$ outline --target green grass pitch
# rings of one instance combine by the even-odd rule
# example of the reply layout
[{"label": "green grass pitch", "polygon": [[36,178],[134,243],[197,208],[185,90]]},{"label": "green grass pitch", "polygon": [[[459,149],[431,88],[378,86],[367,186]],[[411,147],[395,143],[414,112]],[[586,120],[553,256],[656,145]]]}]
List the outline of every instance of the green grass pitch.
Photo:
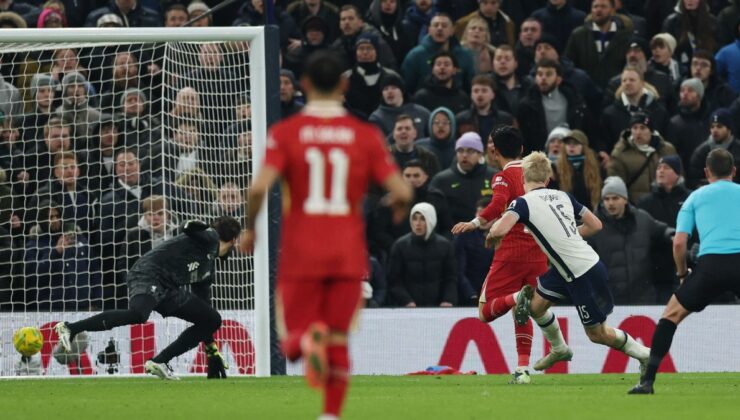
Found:
[{"label": "green grass pitch", "polygon": [[[533,383],[526,386],[507,385],[508,376],[496,375],[427,377],[413,376],[354,376],[343,419],[548,419],[740,419],[740,373],[715,373],[711,374],[668,374],[659,376],[655,396],[629,396],[625,393],[638,380],[636,375],[615,374],[593,375],[538,375],[533,377]],[[25,419],[128,419],[140,420],[159,419],[316,419],[320,409],[320,394],[307,388],[300,377],[244,378],[208,381],[204,378],[188,378],[170,383],[149,377],[42,380],[0,380],[0,420]]]}]

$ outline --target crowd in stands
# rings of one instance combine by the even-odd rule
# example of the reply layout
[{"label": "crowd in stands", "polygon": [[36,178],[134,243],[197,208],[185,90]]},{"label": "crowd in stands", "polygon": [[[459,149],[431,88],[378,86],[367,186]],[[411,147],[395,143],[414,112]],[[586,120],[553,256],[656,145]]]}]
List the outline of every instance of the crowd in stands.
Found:
[{"label": "crowd in stands", "polygon": [[[282,1],[244,0],[195,21],[194,26],[279,25],[281,54],[280,93],[282,119],[300,111],[304,100],[298,83],[306,57],[320,48],[333,51],[343,60],[349,85],[344,101],[348,112],[377,125],[416,196],[408,221],[395,226],[379,192],[368,197],[366,208],[370,262],[368,306],[475,306],[494,251],[482,247],[486,227],[453,238],[449,229],[456,223],[470,220],[491,200],[491,179],[499,172],[488,136],[501,123],[520,128],[525,152],[545,151],[554,166],[550,186],[571,193],[600,217],[605,229],[588,240],[608,267],[611,290],[617,304],[658,304],[666,302],[678,282],[672,262],[671,239],[678,209],[691,191],[705,184],[704,161],[710,150],[724,147],[740,160],[740,24],[740,0],[302,0]],[[250,113],[248,96],[237,94],[232,81],[248,76],[244,44],[204,44],[197,53],[200,66],[180,75],[163,98],[149,88],[162,83],[162,52],[157,49],[83,54],[73,47],[43,51],[24,60],[6,53],[2,56],[0,170],[0,308],[52,309],[80,309],[80,302],[106,302],[125,285],[125,271],[140,254],[176,232],[178,219],[226,214],[243,217],[243,180],[233,174],[249,172]],[[0,0],[0,28],[116,27],[179,26],[206,13],[221,1],[87,0]],[[220,57],[224,48],[242,58],[226,67]],[[199,161],[222,161],[233,170],[219,171]],[[212,156],[214,146],[232,151],[228,157]],[[693,235],[691,257],[696,255],[700,238]],[[34,291],[19,299],[11,290]]]}]

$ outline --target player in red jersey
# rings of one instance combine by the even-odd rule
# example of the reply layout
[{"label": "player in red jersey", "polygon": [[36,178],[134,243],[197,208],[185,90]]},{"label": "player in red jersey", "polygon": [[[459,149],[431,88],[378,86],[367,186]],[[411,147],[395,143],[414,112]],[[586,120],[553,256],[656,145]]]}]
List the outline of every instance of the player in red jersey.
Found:
[{"label": "player in red jersey", "polygon": [[[547,258],[531,236],[524,232],[522,225],[517,225],[505,238],[495,253],[491,266],[481,291],[479,301],[479,319],[485,322],[491,322],[509,311],[516,304],[510,295],[522,288],[525,284],[535,287],[537,283],[537,277],[548,270]],[[495,175],[492,180],[493,196],[489,205],[478,214],[472,221],[459,223],[453,227],[452,232],[456,234],[474,230],[501,217],[511,201],[524,194],[524,184],[521,165],[522,137],[518,130],[508,125],[493,130],[489,139],[494,145],[494,158],[503,170]],[[530,358],[533,328],[530,320],[524,325],[515,324],[515,335],[518,358],[518,364],[510,384],[525,384],[530,382],[528,367]]]},{"label": "player in red jersey", "polygon": [[389,191],[387,202],[393,209],[396,222],[403,220],[413,192],[402,179],[378,129],[349,115],[342,106],[341,99],[348,82],[341,77],[342,68],[335,56],[328,52],[316,52],[306,63],[302,84],[308,99],[306,107],[299,113],[274,125],[268,135],[265,163],[249,188],[247,228],[242,236],[241,247],[246,250],[252,250],[256,217],[271,186],[280,178],[287,184],[289,191],[289,207],[284,213],[281,229],[277,290],[278,299],[277,306],[283,321],[281,334],[282,348],[287,358],[293,362],[303,356],[307,381],[311,386],[322,390],[324,398],[322,419],[338,418],[345,397],[349,379],[348,331],[353,318],[361,303],[361,281],[368,269],[363,203],[370,182],[381,185]]}]

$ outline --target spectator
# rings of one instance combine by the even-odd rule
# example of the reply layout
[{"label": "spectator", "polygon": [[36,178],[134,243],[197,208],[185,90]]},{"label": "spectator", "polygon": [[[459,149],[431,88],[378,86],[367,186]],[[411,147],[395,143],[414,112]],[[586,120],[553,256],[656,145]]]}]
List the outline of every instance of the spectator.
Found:
[{"label": "spectator", "polygon": [[[439,190],[430,186],[431,174],[428,173],[422,161],[417,159],[413,159],[406,162],[403,168],[403,179],[413,187],[414,191],[414,198],[412,205],[423,202],[431,204],[434,208],[437,215],[437,230],[441,235],[450,239],[451,235],[450,231],[452,224],[448,205],[444,194]],[[410,231],[408,224],[402,223],[402,226],[396,226],[397,231],[394,240]]]},{"label": "spectator", "polygon": [[720,49],[716,54],[715,59],[717,66],[717,72],[721,79],[726,80],[734,90],[736,94],[740,94],[740,17],[736,25],[735,42],[729,43]]},{"label": "spectator", "polygon": [[442,106],[448,107],[454,112],[460,112],[470,106],[470,99],[463,91],[462,87],[458,82],[455,76],[459,73],[459,67],[453,54],[447,51],[439,51],[431,58],[432,70],[431,75],[426,78],[423,85],[414,95],[414,102],[418,103],[422,103],[432,109]]},{"label": "spectator", "polygon": [[[625,56],[626,66],[632,67],[642,74],[642,79],[651,86],[657,94],[655,99],[662,101],[666,108],[672,107],[675,102],[674,95],[674,86],[667,74],[651,69],[648,64],[647,58],[650,54],[650,49],[648,43],[643,39],[632,37],[629,41],[629,46]],[[621,72],[610,80],[605,93],[605,98],[608,104],[614,96],[614,93],[621,84]]]},{"label": "spectator", "polygon": [[54,51],[52,58],[52,65],[49,73],[56,83],[61,83],[65,75],[69,73],[76,72],[84,76],[88,71],[80,64],[77,50],[70,48],[62,48]]},{"label": "spectator", "polygon": [[114,155],[116,150],[121,144],[118,127],[116,125],[112,115],[108,114],[101,114],[100,121],[97,125],[95,134],[92,138],[93,140],[86,146],[86,175],[87,189],[91,191],[107,191],[115,179],[115,168]]},{"label": "spectator", "polygon": [[245,201],[241,190],[238,185],[230,182],[226,182],[219,188],[216,202],[212,204],[211,215],[214,218],[222,216],[229,216],[234,218],[244,226],[246,216]]},{"label": "spectator", "polygon": [[[548,158],[554,165],[557,163],[558,159],[562,152],[563,146],[563,140],[570,132],[569,128],[562,126],[560,126],[553,129],[548,136],[543,149]],[[554,169],[552,173],[555,173]]]},{"label": "spectator", "polygon": [[439,162],[441,168],[449,168],[455,157],[455,139],[457,130],[455,117],[449,109],[444,107],[440,107],[431,112],[429,122],[428,132],[431,133],[429,137],[417,140],[416,144],[429,150],[435,154]]},{"label": "spectator", "polygon": [[410,115],[413,119],[417,133],[426,133],[429,117],[429,113],[428,109],[420,105],[414,103],[406,102],[405,85],[403,79],[396,74],[389,73],[379,80],[382,99],[380,105],[369,117],[369,121],[376,124],[381,130],[386,138],[392,131],[396,120],[399,115],[404,114]]},{"label": "spectator", "polygon": [[311,53],[318,50],[328,48],[330,44],[330,28],[326,21],[319,16],[309,16],[301,25],[301,45],[288,50],[284,58],[284,67],[291,70],[297,77],[301,77],[303,68],[303,64]]},{"label": "spectator", "polygon": [[340,11],[340,17],[339,26],[341,34],[332,44],[331,47],[342,60],[345,68],[350,69],[354,67],[357,62],[356,57],[357,42],[359,37],[370,35],[374,45],[376,54],[376,61],[384,67],[392,69],[398,68],[392,50],[385,42],[376,28],[364,22],[361,13],[357,7],[353,5],[343,5]]},{"label": "spectator", "polygon": [[645,18],[642,15],[644,11],[642,10],[632,12],[627,6],[626,8],[623,0],[614,0],[615,10],[617,17],[623,20],[628,28],[631,27],[631,32],[637,36],[644,39],[648,39],[647,22]]},{"label": "spectator", "polygon": [[409,34],[406,28],[403,24],[403,13],[401,9],[401,2],[397,0],[373,0],[368,9],[365,20],[380,31],[382,38],[391,49],[393,53],[396,63],[401,63],[408,52],[415,44],[416,35]]},{"label": "spectator", "polygon": [[481,18],[487,27],[489,35],[488,43],[497,46],[504,45],[514,46],[516,29],[515,25],[510,17],[500,10],[501,0],[478,0],[478,10],[457,20],[455,27],[455,35],[458,39],[462,39],[467,26],[473,18]]},{"label": "spectator", "polygon": [[435,15],[436,11],[433,5],[433,0],[413,0],[412,4],[410,4],[405,13],[402,23],[404,30],[408,35],[414,44],[421,42],[427,34],[432,18]]},{"label": "spectator", "polygon": [[29,153],[26,154],[25,159],[24,168],[28,168],[29,176],[29,181],[33,180],[34,184],[30,188],[35,191],[38,187],[38,183],[44,183],[51,179],[51,169],[53,166],[53,158],[59,152],[72,150],[71,131],[70,126],[61,118],[57,116],[51,116],[43,130],[43,141],[36,142],[36,146],[31,148]]},{"label": "spectator", "polygon": [[670,249],[671,236],[674,231],[665,224],[654,219],[646,212],[629,204],[627,188],[620,177],[609,177],[605,181],[602,191],[603,205],[597,210],[597,215],[603,224],[603,229],[588,240],[606,266],[609,274],[609,288],[617,305],[656,304],[656,287],[653,276],[653,262],[651,258],[651,251],[657,248]]},{"label": "spectator", "polygon": [[19,90],[12,84],[6,80],[4,75],[0,74],[0,110],[9,118],[21,119],[24,113],[24,103],[23,98]]},{"label": "spectator", "polygon": [[[6,29],[24,29],[29,27],[27,23],[22,16],[17,13],[10,11],[0,11],[0,28]],[[35,22],[32,23],[35,24]]]},{"label": "spectator", "polygon": [[90,94],[89,90],[90,86],[85,76],[77,72],[71,72],[65,74],[62,80],[62,105],[55,110],[56,115],[71,123],[74,131],[74,136],[78,142],[87,143],[88,138],[92,135],[96,123],[100,117],[100,112],[89,104]]},{"label": "spectator", "polygon": [[84,311],[99,307],[101,294],[101,269],[96,254],[89,244],[88,235],[72,223],[62,223],[55,204],[47,202],[42,205],[42,221],[32,229],[25,247],[26,289],[26,300],[29,305],[28,309],[60,311]]},{"label": "spectator", "polygon": [[672,57],[676,47],[676,40],[670,33],[659,33],[654,36],[650,43],[650,47],[652,55],[648,63],[648,69],[664,73],[668,76],[673,84],[680,80],[683,72],[677,61]]},{"label": "spectator", "polygon": [[166,240],[177,235],[178,221],[172,217],[167,207],[165,197],[157,195],[152,195],[141,200],[142,215],[136,226],[127,230],[125,242],[121,243],[118,250],[116,264],[117,269],[124,277],[127,270],[143,255]]},{"label": "spectator", "polygon": [[67,26],[67,21],[63,11],[56,7],[45,7],[41,12],[36,23],[37,28],[62,28]]},{"label": "spectator", "polygon": [[140,75],[138,58],[132,52],[125,51],[114,54],[112,61],[105,66],[107,75],[103,81],[103,85],[101,90],[100,111],[111,114],[116,112],[121,100],[120,96],[125,90],[142,86],[149,86],[149,81],[144,76]]},{"label": "spectator", "polygon": [[86,19],[85,26],[90,27],[96,27],[99,18],[106,14],[112,13],[118,15],[124,23],[125,27],[156,27],[161,26],[162,19],[156,11],[142,6],[138,4],[138,0],[110,0],[107,5],[90,12]]},{"label": "spectator", "polygon": [[700,49],[715,52],[717,48],[716,34],[717,30],[717,22],[715,17],[710,14],[706,0],[678,0],[675,11],[664,20],[662,26],[662,32],[669,32],[677,41],[677,47],[674,55],[681,65],[688,65],[691,61],[694,50]]},{"label": "spectator", "polygon": [[[11,119],[5,117],[0,110],[0,172],[5,178],[0,184],[10,187],[17,193],[22,193],[25,188],[25,183],[30,180],[30,175],[26,170],[24,165],[25,161],[24,155],[23,144],[17,131],[13,130]],[[0,225],[4,221],[0,218]]]},{"label": "spectator", "polygon": [[386,303],[387,287],[387,283],[384,268],[375,256],[369,256],[369,264],[370,270],[366,279],[363,279],[363,282],[369,283],[372,290],[371,296],[365,296],[367,308],[375,308],[382,307]]},{"label": "spectator", "polygon": [[6,19],[14,21],[14,27],[21,28],[20,23],[16,17],[10,17],[10,13],[22,18],[23,24],[24,24],[23,28],[32,28],[36,26],[41,9],[25,1],[3,0],[5,1],[0,2],[0,12],[6,13]]},{"label": "spectator", "polygon": [[200,168],[194,167],[181,174],[176,180],[175,185],[183,194],[183,199],[172,206],[179,218],[186,220],[194,219],[197,220],[202,219],[209,213],[211,205],[216,199],[217,188],[212,179]]},{"label": "spectator", "polygon": [[120,95],[118,104],[121,118],[119,123],[119,127],[124,140],[126,147],[140,149],[138,153],[141,159],[150,157],[150,149],[152,145],[157,143],[160,137],[160,120],[149,112],[149,104],[145,93],[141,89],[135,88],[129,88]]},{"label": "spectator", "polygon": [[398,77],[398,74],[378,61],[378,37],[370,33],[364,33],[357,36],[354,56],[356,63],[353,68],[344,73],[349,82],[349,87],[345,94],[346,104],[349,108],[357,110],[368,116],[380,105],[381,94],[380,80],[390,73]]},{"label": "spectator", "polygon": [[518,76],[523,77],[529,73],[534,63],[535,45],[542,35],[542,25],[540,21],[535,18],[531,17],[526,19],[522,22],[519,34],[519,38],[514,48],[517,64],[518,62]]},{"label": "spectator", "polygon": [[612,0],[593,0],[591,7],[591,15],[592,21],[588,22],[574,30],[568,41],[565,53],[574,63],[576,67],[583,69],[599,87],[605,87],[611,78],[618,74],[624,66],[625,54],[629,47],[630,31],[625,28],[623,22],[614,16],[614,6]]},{"label": "spectator", "polygon": [[702,99],[704,95],[704,86],[698,78],[687,79],[681,83],[679,105],[679,114],[675,115],[671,118],[666,132],[668,140],[674,145],[682,159],[684,167],[688,167],[691,155],[698,146],[704,141],[707,132],[709,132],[709,116],[710,112],[703,103]]},{"label": "spectator", "polygon": [[68,151],[55,154],[53,172],[54,179],[46,183],[41,183],[35,197],[29,201],[32,209],[40,200],[53,201],[59,204],[62,211],[62,219],[79,227],[91,235],[97,226],[98,202],[99,198],[85,188],[80,178],[81,173],[77,157],[74,153]]},{"label": "spectator", "polygon": [[[283,10],[273,10],[276,24],[278,25],[280,32],[280,46],[282,51],[300,46],[300,34],[297,24],[289,13]],[[267,24],[265,13],[265,4],[264,0],[247,0],[241,7],[238,12],[238,17],[233,21],[232,26],[259,26]]]},{"label": "spectator", "polygon": [[520,77],[518,71],[519,65],[517,56],[512,48],[507,45],[502,45],[497,48],[493,59],[493,76],[495,84],[495,104],[499,109],[515,116],[518,111],[518,106],[520,102],[532,85],[531,81],[524,77]]},{"label": "spectator", "polygon": [[718,76],[714,56],[706,50],[696,50],[693,54],[690,67],[690,76],[701,80],[704,87],[704,94],[702,98],[702,102],[705,109],[709,112],[721,107],[729,107],[737,96],[736,92]]},{"label": "spectator", "polygon": [[[194,0],[190,2],[187,8],[190,20],[195,19],[209,12],[210,12],[210,8],[203,2],[199,0]],[[200,18],[192,23],[191,27],[207,27],[213,25],[213,16],[214,15],[210,14],[206,17]]]},{"label": "spectator", "polygon": [[581,130],[572,130],[563,139],[564,151],[560,153],[556,166],[557,188],[574,196],[578,202],[595,211],[600,201],[600,191],[602,184],[602,177],[601,168],[596,154],[589,146],[588,137]]},{"label": "spectator", "polygon": [[586,17],[586,13],[571,6],[567,0],[548,0],[548,4],[544,7],[533,12],[531,16],[542,23],[543,32],[553,35],[557,44],[553,46],[560,51],[564,48],[572,32],[577,28],[583,24]]},{"label": "spectator", "polygon": [[285,69],[280,69],[280,96],[281,118],[286,118],[298,112],[303,108],[304,104],[298,100],[297,81],[292,71]]},{"label": "spectator", "polygon": [[[656,221],[661,222],[672,228],[676,227],[677,216],[682,205],[689,195],[691,191],[686,188],[683,182],[681,160],[678,155],[661,157],[655,177],[655,183],[650,194],[646,195],[637,203],[637,207],[642,209],[651,215]],[[678,283],[675,273],[672,252],[664,248],[653,250],[652,260],[654,265],[653,275],[656,291],[656,303],[666,303],[672,294]]]},{"label": "spectator", "polygon": [[[704,170],[706,159],[710,151],[719,148],[723,148],[732,154],[736,162],[740,162],[740,141],[734,136],[733,117],[729,109],[721,108],[713,112],[710,119],[710,133],[709,138],[698,146],[691,156],[688,177],[688,183],[691,188],[698,188],[708,183],[706,179]],[[740,183],[740,177],[737,173],[734,178],[735,183]]]},{"label": "spectator", "polygon": [[20,126],[23,131],[23,140],[28,144],[32,144],[39,139],[41,129],[45,126],[49,119],[53,110],[53,105],[55,97],[55,91],[54,82],[50,75],[41,73],[37,73],[32,77],[30,85],[30,108],[23,118]]},{"label": "spectator", "polygon": [[[457,261],[459,306],[477,307],[480,292],[489,270],[494,254],[493,249],[485,247],[485,237],[492,222],[481,226],[477,229],[456,235],[454,239],[455,254]],[[488,204],[491,198],[481,198],[477,204],[476,217]]]},{"label": "spectator", "polygon": [[399,167],[404,167],[407,162],[413,159],[419,160],[429,176],[434,176],[439,170],[439,163],[435,155],[430,151],[415,144],[417,137],[417,133],[413,123],[413,119],[406,114],[402,114],[397,118],[391,138],[391,144],[390,151]]},{"label": "spectator", "polygon": [[675,148],[672,144],[665,141],[658,133],[653,131],[652,121],[649,116],[643,113],[636,113],[630,118],[629,130],[624,130],[613,150],[609,162],[607,172],[609,176],[616,176],[622,179],[629,191],[629,197],[635,202],[649,192],[660,158],[667,155],[673,155],[677,153]]},{"label": "spectator", "polygon": [[[433,58],[442,52],[447,52],[454,60],[456,67],[459,71],[455,76],[457,84],[466,90],[470,87],[470,82],[474,76],[475,68],[472,57],[469,52],[461,46],[453,35],[452,19],[447,15],[443,14],[436,14],[432,20],[428,30],[429,34],[423,38],[420,44],[413,48],[405,58],[401,66],[401,72],[406,82],[408,92],[415,92],[423,81],[432,74]],[[437,107],[429,105],[430,109]]]},{"label": "spectator", "polygon": [[647,114],[651,119],[653,128],[664,133],[669,121],[669,115],[665,108],[659,101],[659,95],[652,86],[645,81],[640,70],[632,66],[628,66],[622,71],[621,84],[615,91],[612,103],[604,109],[600,120],[601,134],[601,150],[610,151],[619,139],[622,132],[629,127],[630,120],[632,115],[639,112]]},{"label": "spectator", "polygon": [[185,87],[180,89],[177,93],[171,110],[169,116],[171,120],[167,125],[172,127],[177,119],[186,119],[194,121],[202,121],[203,117],[201,111],[200,95],[196,90],[191,87]]},{"label": "spectator", "polygon": [[124,23],[120,16],[114,13],[107,13],[98,18],[96,25],[99,28],[117,28],[124,27]]},{"label": "spectator", "polygon": [[718,37],[719,45],[726,45],[735,41],[737,30],[738,19],[740,19],[740,6],[736,0],[729,0],[727,5],[717,16],[719,32]]},{"label": "spectator", "polygon": [[461,46],[467,50],[471,55],[473,59],[475,74],[486,73],[492,71],[491,64],[493,55],[496,49],[491,43],[487,24],[483,18],[475,17],[468,21],[461,39]]},{"label": "spectator", "polygon": [[311,17],[319,17],[323,23],[327,26],[328,31],[324,32],[325,36],[326,45],[330,44],[335,40],[338,35],[339,25],[339,12],[336,6],[324,0],[295,0],[288,5],[286,10],[290,15],[294,22],[305,24]]},{"label": "spectator", "polygon": [[436,214],[433,206],[428,203],[419,203],[412,208],[410,216],[411,232],[396,241],[391,250],[388,273],[388,281],[391,295],[398,306],[413,307],[422,307],[431,306],[450,307],[457,304],[457,282],[454,249],[449,240],[434,232],[436,225]]},{"label": "spectator", "polygon": [[199,167],[203,159],[204,147],[198,122],[181,119],[176,122],[176,128],[171,139],[164,141],[162,145],[158,145],[152,149],[151,156],[159,156],[162,152],[164,155],[163,162],[152,162],[152,170],[157,171],[164,168],[164,178],[170,183],[187,171]]},{"label": "spectator", "polygon": [[180,27],[184,25],[189,19],[189,14],[186,7],[182,4],[178,3],[173,3],[165,8],[164,13],[164,22],[163,20],[164,27]]},{"label": "spectator", "polygon": [[581,96],[567,84],[562,83],[562,69],[560,65],[550,60],[540,60],[536,66],[535,85],[528,92],[519,105],[517,120],[522,122],[521,130],[524,138],[524,154],[542,149],[549,133],[556,127],[566,125],[572,129],[583,128],[586,111],[586,106]]},{"label": "spectator", "polygon": [[443,192],[447,201],[451,216],[453,225],[459,222],[471,220],[475,215],[476,204],[481,197],[492,195],[491,180],[495,172],[484,163],[481,164],[484,151],[482,141],[478,134],[473,132],[469,132],[462,135],[455,144],[457,163],[447,169],[441,171],[432,179],[430,186]]},{"label": "spectator", "polygon": [[494,101],[496,95],[494,81],[490,76],[484,75],[479,75],[473,78],[470,98],[473,105],[470,108],[460,113],[456,117],[459,132],[476,131],[481,138],[487,138],[494,127],[500,125],[514,125],[514,120],[512,115],[507,112],[496,109]]}]

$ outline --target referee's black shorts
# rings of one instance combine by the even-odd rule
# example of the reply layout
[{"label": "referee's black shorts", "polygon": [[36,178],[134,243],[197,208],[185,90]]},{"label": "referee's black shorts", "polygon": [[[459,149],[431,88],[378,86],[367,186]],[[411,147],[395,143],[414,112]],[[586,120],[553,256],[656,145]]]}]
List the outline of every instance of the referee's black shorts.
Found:
[{"label": "referee's black shorts", "polygon": [[674,294],[683,307],[692,312],[697,312],[701,311],[718,296],[729,291],[740,297],[740,253],[734,254],[707,254],[700,257],[693,273],[687,277]]}]

